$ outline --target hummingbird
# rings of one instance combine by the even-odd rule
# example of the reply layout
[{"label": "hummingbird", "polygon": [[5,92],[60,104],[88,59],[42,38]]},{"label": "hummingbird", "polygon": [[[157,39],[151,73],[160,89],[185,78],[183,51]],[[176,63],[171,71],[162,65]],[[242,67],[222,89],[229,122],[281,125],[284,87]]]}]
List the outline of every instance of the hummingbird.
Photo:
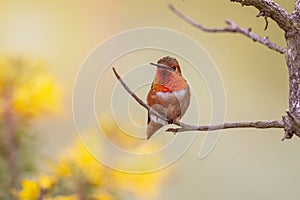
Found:
[{"label": "hummingbird", "polygon": [[146,132],[147,140],[163,126],[180,120],[188,108],[190,103],[190,91],[189,86],[187,82],[182,75],[180,66],[178,62],[175,58],[168,56],[161,58],[157,63],[149,63],[152,65],[156,66],[156,73],[149,92],[147,96],[147,105],[157,112],[162,116],[168,120],[167,122],[161,119],[154,114],[149,111],[148,114],[148,120]]}]

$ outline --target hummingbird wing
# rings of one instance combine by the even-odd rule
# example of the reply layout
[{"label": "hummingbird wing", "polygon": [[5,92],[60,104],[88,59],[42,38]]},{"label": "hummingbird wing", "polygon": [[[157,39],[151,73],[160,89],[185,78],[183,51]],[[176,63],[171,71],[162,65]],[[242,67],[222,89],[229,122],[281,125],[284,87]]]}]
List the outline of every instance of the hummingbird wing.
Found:
[{"label": "hummingbird wing", "polygon": [[[153,113],[150,110],[148,113],[148,119],[146,132],[147,140],[161,128],[165,125],[167,125],[167,122],[158,117]],[[151,92],[148,96],[147,101],[148,99],[148,105],[152,107],[151,108],[160,114],[161,116],[166,117],[167,117],[166,114],[164,102],[161,100],[163,99],[158,97],[152,93]]]},{"label": "hummingbird wing", "polygon": [[[168,123],[158,117],[153,113],[152,114],[150,110],[150,112],[148,112],[148,119],[147,128],[146,132],[147,138],[148,139],[156,132],[162,127]],[[164,107],[162,105],[156,104],[152,106],[152,110],[153,109],[159,113],[161,115],[165,117]]]}]

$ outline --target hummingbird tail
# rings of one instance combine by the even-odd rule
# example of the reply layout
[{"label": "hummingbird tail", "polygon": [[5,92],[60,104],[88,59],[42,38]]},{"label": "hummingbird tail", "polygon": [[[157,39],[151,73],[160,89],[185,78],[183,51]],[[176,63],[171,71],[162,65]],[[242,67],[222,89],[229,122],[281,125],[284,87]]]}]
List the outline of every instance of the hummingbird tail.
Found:
[{"label": "hummingbird tail", "polygon": [[156,132],[162,127],[163,127],[163,124],[157,123],[154,122],[150,120],[147,126],[146,132],[147,138],[148,139]]}]

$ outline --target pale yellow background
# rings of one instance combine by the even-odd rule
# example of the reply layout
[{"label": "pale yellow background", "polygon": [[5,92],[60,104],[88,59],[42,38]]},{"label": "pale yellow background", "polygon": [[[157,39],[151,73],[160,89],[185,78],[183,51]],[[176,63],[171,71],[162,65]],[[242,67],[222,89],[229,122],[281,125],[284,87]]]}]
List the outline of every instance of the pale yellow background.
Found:
[{"label": "pale yellow background", "polygon": [[[73,83],[80,65],[96,45],[113,35],[129,29],[146,27],[150,26],[168,28],[181,32],[193,38],[206,49],[216,64],[223,79],[226,95],[226,121],[239,121],[265,119],[279,119],[284,113],[288,106],[288,90],[287,69],[284,56],[248,39],[244,36],[231,34],[212,34],[204,33],[187,24],[173,14],[167,8],[167,4],[171,1],[156,0],[148,1],[134,0],[70,1],[34,1],[0,0],[0,53],[32,55],[44,59],[51,68],[51,72],[58,78],[59,84],[63,86],[64,96],[63,103],[65,108],[59,116],[42,120],[35,126],[35,131],[43,133],[40,137],[42,145],[40,154],[55,158],[56,154],[72,143],[75,136],[72,118],[71,98]],[[297,154],[300,150],[298,137],[281,143],[283,131],[272,129],[266,130],[238,129],[225,131],[213,152],[205,160],[199,160],[197,156],[204,137],[200,132],[195,142],[182,158],[172,165],[173,174],[166,182],[160,192],[159,199],[227,199],[232,200],[273,199],[299,199],[299,174],[300,160]],[[228,0],[209,1],[185,0],[172,0],[172,4],[177,8],[194,19],[209,27],[224,26],[224,19],[230,18],[243,27],[252,27],[253,31],[263,36],[268,35],[272,41],[285,46],[283,33],[271,19],[267,31],[263,31],[265,23],[262,18],[256,19],[257,10],[249,7],[243,7]],[[294,0],[279,0],[275,2],[279,2],[288,12],[292,12]],[[116,81],[112,75],[110,81]]]}]

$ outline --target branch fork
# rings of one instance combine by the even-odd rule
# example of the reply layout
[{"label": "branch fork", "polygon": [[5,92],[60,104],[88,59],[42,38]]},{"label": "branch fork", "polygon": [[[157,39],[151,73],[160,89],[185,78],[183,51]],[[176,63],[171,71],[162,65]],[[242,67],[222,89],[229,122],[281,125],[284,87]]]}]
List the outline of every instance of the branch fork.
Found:
[{"label": "branch fork", "polygon": [[254,7],[259,11],[256,17],[264,17],[266,23],[265,30],[268,28],[268,18],[272,19],[285,33],[284,35],[286,41],[287,47],[282,47],[270,41],[268,37],[262,37],[252,32],[250,28],[246,29],[240,27],[231,20],[226,20],[227,27],[223,28],[207,28],[182,13],[173,6],[169,4],[169,9],[176,15],[191,25],[205,32],[210,32],[215,33],[226,32],[239,33],[253,40],[262,44],[270,49],[285,55],[288,68],[289,82],[289,110],[285,116],[283,116],[281,121],[277,121],[275,125],[279,127],[284,128],[285,134],[282,140],[291,138],[294,134],[300,137],[300,63],[300,11],[300,0],[295,0],[295,4],[294,11],[290,14],[285,11],[280,5],[271,0],[231,0],[231,2],[239,3],[243,6],[250,6]]},{"label": "branch fork", "polygon": [[[254,42],[258,42],[269,48],[282,54],[286,53],[286,48],[280,46],[272,42],[267,38],[269,37],[262,37],[252,32],[251,28],[246,29],[239,26],[232,20],[228,19],[224,22],[229,26],[222,28],[208,28],[198,23],[192,19],[188,17],[175,8],[174,6],[170,4],[169,9],[176,15],[191,25],[205,32],[218,33],[223,33],[227,32],[232,33],[238,33],[243,35],[253,40]],[[261,13],[259,13],[259,16],[265,16],[265,12]],[[266,30],[268,26],[268,22],[266,19],[266,23],[265,30]]]}]

